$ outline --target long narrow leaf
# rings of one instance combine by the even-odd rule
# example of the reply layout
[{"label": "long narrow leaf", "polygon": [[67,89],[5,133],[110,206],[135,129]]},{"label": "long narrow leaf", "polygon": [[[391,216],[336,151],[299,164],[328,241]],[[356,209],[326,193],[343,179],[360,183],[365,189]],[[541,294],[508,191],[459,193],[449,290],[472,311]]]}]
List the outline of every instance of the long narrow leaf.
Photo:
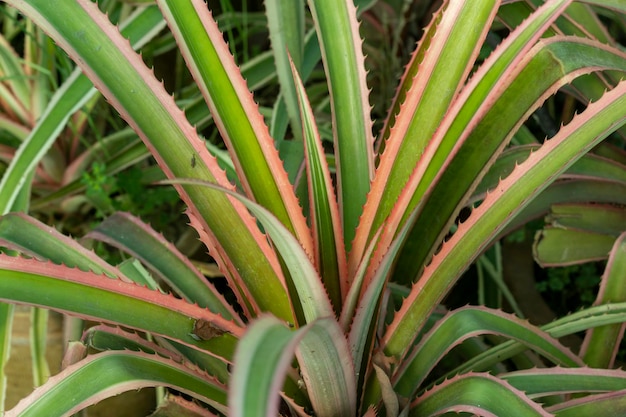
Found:
[{"label": "long narrow leaf", "polygon": [[318,269],[336,311],[339,312],[348,289],[348,284],[346,258],[340,216],[331,178],[321,141],[310,104],[307,99],[304,87],[295,67],[291,67],[296,90],[303,128],[303,135],[305,146],[306,165],[309,190],[309,203],[311,207],[311,219],[315,248],[315,258]]},{"label": "long narrow leaf", "polygon": [[159,4],[174,35],[190,69],[213,115],[214,120],[229,148],[241,181],[247,194],[269,210],[277,217],[296,235],[307,252],[312,252],[311,236],[292,187],[289,182],[267,127],[249,90],[215,22],[211,17],[204,1],[200,0],[185,1],[171,0],[160,0]]},{"label": "long narrow leaf", "polygon": [[358,28],[356,9],[352,0],[309,0],[309,6],[314,17],[330,91],[333,117],[333,131],[338,172],[338,184],[339,204],[342,215],[344,243],[349,251],[369,189],[374,167],[372,125],[368,100],[364,60]]},{"label": "long narrow leaf", "polygon": [[[50,308],[91,320],[118,324],[173,339],[191,347],[203,349],[210,348],[213,353],[229,359],[232,355],[236,338],[240,337],[242,332],[241,328],[217,315],[174,297],[133,284],[91,273],[39,261],[5,256],[0,256],[0,268],[4,277],[0,282],[0,301],[18,303]],[[205,323],[222,330],[219,336],[212,337],[203,333],[197,334]]]},{"label": "long narrow leaf", "polygon": [[557,364],[568,366],[581,366],[583,361],[545,333],[516,317],[479,307],[468,307],[456,310],[440,320],[436,326],[421,340],[419,344],[398,370],[394,377],[396,392],[406,397],[410,397],[445,354],[455,346],[470,337],[482,334],[495,334],[517,340],[550,359]]},{"label": "long narrow leaf", "polygon": [[238,200],[248,208],[263,225],[270,237],[290,274],[296,293],[292,294],[293,304],[300,303],[307,324],[317,319],[334,316],[331,303],[317,271],[304,251],[295,238],[277,218],[265,208],[241,195],[210,183],[194,180],[171,180],[166,183],[179,183],[212,188],[229,195]]},{"label": "long narrow leaf", "polygon": [[414,329],[421,327],[429,313],[439,302],[446,291],[469,265],[487,246],[495,235],[542,190],[586,152],[617,128],[626,123],[626,82],[622,82],[598,101],[591,105],[538,150],[531,154],[528,159],[521,164],[487,196],[480,206],[476,208],[468,220],[460,225],[457,231],[428,266],[422,277],[414,286],[409,297],[405,300],[401,309],[387,330],[384,340],[385,349],[388,354],[403,356],[415,335]]},{"label": "long narrow leaf", "polygon": [[[417,163],[429,146],[429,142],[447,112],[451,102],[459,92],[471,70],[483,40],[495,15],[499,2],[494,0],[448,2],[443,11],[443,15],[430,42],[422,60],[412,61],[414,65],[419,65],[419,72],[409,67],[407,71],[416,72],[401,108],[401,112],[395,119],[395,123],[385,146],[367,204],[355,244],[355,253],[350,256],[350,270],[360,257],[360,252],[389,215],[392,209],[397,206],[399,197]],[[421,165],[431,162],[426,159]]]}]

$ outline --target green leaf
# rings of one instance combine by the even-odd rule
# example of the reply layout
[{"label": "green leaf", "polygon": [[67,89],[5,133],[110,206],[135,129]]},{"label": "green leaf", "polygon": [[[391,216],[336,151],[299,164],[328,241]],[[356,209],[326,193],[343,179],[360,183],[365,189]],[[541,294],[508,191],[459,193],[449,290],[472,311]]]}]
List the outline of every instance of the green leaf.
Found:
[{"label": "green leaf", "polygon": [[[581,350],[581,355],[587,364],[592,367],[603,368],[613,367],[624,332],[624,323],[593,328],[586,332],[585,338]],[[602,279],[595,304],[599,305],[614,302],[621,302],[626,301],[626,233],[623,233],[616,241],[610,253],[609,259]]]},{"label": "green leaf", "polygon": [[4,412],[5,408],[5,403],[7,388],[7,379],[5,371],[6,365],[10,357],[11,337],[13,319],[14,305],[10,304],[0,303],[0,412]]},{"label": "green leaf", "polygon": [[[228,359],[232,356],[236,339],[242,332],[239,327],[217,315],[181,300],[137,285],[95,274],[39,261],[1,255],[0,262],[3,278],[0,282],[0,300],[7,302],[20,303],[49,308],[95,321],[117,324],[163,336],[197,349],[210,349],[215,355]],[[218,337],[201,339],[193,333],[198,320],[210,323],[226,332]]]},{"label": "green leaf", "polygon": [[318,319],[308,328],[307,332],[296,351],[301,373],[311,402],[316,415],[322,417],[345,416],[356,416],[356,394],[357,396],[355,369],[346,338],[339,325],[334,319]]},{"label": "green leaf", "polygon": [[[350,254],[350,271],[360,258],[362,250],[393,210],[399,215],[403,213],[409,214],[415,205],[408,208],[399,198],[419,160],[419,170],[423,171],[431,163],[433,172],[437,171],[436,164],[424,155],[427,148],[434,149],[439,145],[431,139],[440,126],[452,103],[459,93],[471,70],[497,9],[497,1],[491,0],[449,2],[442,10],[441,20],[436,25],[436,32],[424,44],[425,51],[417,49],[404,77],[403,87],[410,90],[398,92],[401,97],[406,92],[400,114],[396,115],[392,131],[384,146],[385,151],[381,158],[355,242],[355,252]],[[390,226],[387,231],[392,239],[397,230]],[[410,83],[405,80],[409,76],[414,76]],[[415,194],[414,201],[420,198]]]},{"label": "green leaf", "polygon": [[[548,333],[551,337],[558,338],[600,326],[616,324],[620,324],[626,321],[626,303],[612,303],[588,308],[561,318],[541,327],[542,330]],[[451,376],[472,371],[478,371],[486,369],[492,365],[510,358],[526,350],[526,347],[515,341],[511,340],[500,344],[482,353],[467,361],[449,373],[447,376]]]},{"label": "green leaf", "polygon": [[551,412],[556,416],[561,417],[593,417],[598,415],[615,416],[623,415],[626,411],[626,391],[623,390],[619,391],[587,396],[579,399],[571,400],[548,409]]},{"label": "green leaf", "polygon": [[534,398],[546,395],[582,393],[594,393],[608,391],[617,391],[626,389],[626,373],[622,370],[585,368],[573,368],[569,369],[557,368],[548,368],[544,369],[533,369],[507,373],[499,376],[518,389],[525,392],[530,398]]},{"label": "green leaf", "polygon": [[304,0],[283,1],[279,0],[265,0],[265,6],[272,49],[275,60],[277,74],[281,89],[281,95],[286,106],[293,134],[296,138],[300,137],[302,130],[297,94],[291,73],[290,58],[297,69],[301,69],[304,52],[305,22],[304,16],[305,6]]},{"label": "green leaf", "polygon": [[275,317],[264,316],[251,323],[237,347],[234,359],[234,367],[229,389],[229,415],[236,417],[262,417],[278,415],[278,404],[280,391],[291,364],[296,346],[304,335],[305,328],[294,332],[289,329]]},{"label": "green leaf", "polygon": [[222,188],[211,183],[194,180],[169,180],[162,183],[180,183],[211,188],[218,190],[238,200],[249,209],[263,226],[270,237],[288,271],[296,292],[291,294],[292,304],[299,303],[308,324],[316,319],[335,316],[328,296],[322,284],[321,278],[305,252],[296,239],[276,217],[266,209],[243,196],[232,191]]},{"label": "green leaf", "polygon": [[[521,41],[532,40],[531,31],[557,15],[558,8],[552,3],[546,3],[545,7],[537,11],[532,18],[525,22],[524,29],[512,33],[513,40],[505,40],[485,64],[491,68],[480,69],[473,77],[476,87],[470,95],[471,89],[468,85],[468,92],[459,98],[460,111],[451,113],[446,121],[451,127],[438,129],[438,136],[442,136],[441,145],[431,156],[437,162],[431,162],[412,197],[410,207],[421,205],[421,212],[400,258],[395,276],[403,280],[416,277],[452,225],[458,212],[464,205],[495,157],[501,152],[516,129],[548,96],[577,76],[601,69],[621,68],[626,71],[626,60],[623,53],[600,44],[580,39],[555,37],[540,41],[531,49]],[[437,178],[436,184],[429,181]]]},{"label": "green leaf", "polygon": [[71,268],[75,267],[85,271],[92,271],[98,274],[105,274],[110,277],[124,278],[118,269],[110,265],[93,253],[73,240],[63,235],[54,229],[23,213],[10,213],[0,217],[0,242],[7,247],[44,260],[49,260],[57,264],[62,264]]},{"label": "green leaf", "polygon": [[314,240],[314,253],[316,264],[332,303],[337,313],[341,311],[344,298],[348,291],[347,266],[339,211],[331,177],[324,151],[311,107],[308,101],[304,87],[294,65],[292,70],[302,122],[309,192],[310,216]]},{"label": "green leaf", "polygon": [[622,233],[624,224],[626,224],[626,211],[622,208],[611,205],[606,205],[587,203],[589,204],[563,204],[553,205],[550,213],[546,221],[557,227],[589,231],[610,235],[617,237]]},{"label": "green leaf", "polygon": [[338,171],[337,179],[338,183],[339,205],[341,210],[345,246],[349,251],[369,189],[374,167],[372,126],[363,54],[358,29],[356,9],[352,0],[309,0],[309,6],[313,15],[319,40],[330,92],[333,122],[333,132]]},{"label": "green leaf", "polygon": [[555,227],[547,227],[537,233],[533,247],[534,257],[537,263],[543,267],[565,266],[578,264],[606,259],[615,241],[614,236],[593,232],[580,230],[566,229]]},{"label": "green leaf", "polygon": [[37,308],[31,308],[31,324],[30,328],[32,368],[33,372],[33,382],[35,387],[42,385],[50,376],[50,371],[46,356],[46,343],[48,332],[48,322],[49,310]]},{"label": "green leaf", "polygon": [[[21,145],[2,178],[0,185],[0,215],[8,212],[16,197],[19,190],[24,184],[28,173],[33,171],[35,166],[39,163],[67,123],[70,116],[74,113],[97,94],[88,78],[77,68],[72,74],[54,94],[45,111],[39,119],[35,127]],[[156,6],[144,8],[133,14],[126,20],[121,29],[123,34],[130,37],[135,48],[139,48],[158,33],[165,23]]]},{"label": "green leaf", "polygon": [[501,380],[487,374],[466,374],[451,379],[436,387],[414,401],[410,406],[409,416],[424,416],[439,415],[445,412],[468,412],[481,415],[506,416],[512,415],[519,416],[551,416],[551,414],[542,409],[538,404],[530,400],[523,392],[519,391]]},{"label": "green leaf", "polygon": [[293,190],[289,183],[288,178],[263,118],[218,28],[204,4],[175,0],[161,0],[159,3],[188,65],[211,111],[222,136],[228,147],[247,195],[254,199],[273,213],[301,242],[305,249],[311,250],[310,234]]},{"label": "green leaf", "polygon": [[410,356],[406,358],[393,378],[396,392],[405,397],[411,397],[424,380],[445,354],[458,344],[471,337],[483,334],[494,334],[516,340],[546,357],[558,365],[571,366],[581,366],[582,362],[577,356],[570,352],[555,340],[550,338],[548,334],[512,315],[506,315],[501,312],[480,307],[466,307],[454,311],[439,321],[429,333],[425,335]]}]

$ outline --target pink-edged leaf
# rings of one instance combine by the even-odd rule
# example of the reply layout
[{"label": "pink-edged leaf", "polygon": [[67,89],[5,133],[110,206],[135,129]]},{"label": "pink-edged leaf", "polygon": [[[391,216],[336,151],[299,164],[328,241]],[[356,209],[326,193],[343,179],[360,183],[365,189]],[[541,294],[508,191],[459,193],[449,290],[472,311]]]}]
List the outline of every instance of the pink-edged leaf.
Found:
[{"label": "pink-edged leaf", "polygon": [[618,127],[626,123],[626,82],[622,82],[614,89],[606,93],[601,100],[591,104],[584,112],[560,130],[558,134],[533,153],[493,190],[488,194],[478,208],[474,209],[468,220],[461,224],[456,232],[442,247],[416,283],[392,322],[387,329],[383,342],[387,354],[402,357],[417,334],[415,330],[421,328],[428,315],[441,300],[446,291],[469,265],[490,243],[500,230],[536,196],[579,158]]},{"label": "pink-edged leaf", "polygon": [[308,253],[312,253],[312,244],[311,235],[293,189],[263,118],[223,38],[204,1],[200,0],[183,1],[175,0],[159,0],[159,5],[169,25],[186,62],[210,109],[216,124],[229,149],[240,180],[248,196],[273,213],[297,238]]},{"label": "pink-edged leaf", "polygon": [[162,183],[178,183],[203,187],[212,188],[229,195],[238,200],[250,210],[264,227],[286,267],[289,272],[289,285],[293,309],[301,309],[304,319],[307,323],[316,319],[334,316],[334,312],[327,293],[324,287],[318,272],[297,240],[281,222],[270,212],[260,205],[239,194],[211,183],[194,180],[180,180],[165,181]]},{"label": "pink-edged leaf", "polygon": [[[130,283],[96,274],[36,260],[5,256],[0,256],[0,268],[4,277],[0,282],[0,301],[44,307],[70,314],[86,319],[119,325],[160,335],[196,349],[207,349],[211,354],[226,358],[231,357],[236,339],[242,335],[242,329],[234,323],[204,309],[180,299]],[[222,330],[221,334],[215,337],[205,337],[197,331],[198,325],[208,325]]]},{"label": "pink-edged leaf", "polygon": [[81,340],[84,345],[90,349],[94,349],[98,351],[115,350],[124,350],[141,351],[150,354],[157,354],[160,356],[171,359],[178,363],[183,363],[183,356],[176,352],[167,349],[152,341],[148,340],[137,333],[124,330],[119,327],[115,327],[103,324],[99,324],[88,328],[83,334]]},{"label": "pink-edged leaf", "polygon": [[124,392],[148,387],[165,386],[182,392],[208,404],[222,412],[226,412],[226,387],[211,377],[159,356],[129,351],[123,352],[112,351],[90,356],[70,366],[51,378],[42,386],[37,389],[10,411],[6,412],[5,417],[29,416],[40,417],[70,415],[104,399]]},{"label": "pink-edged leaf", "polygon": [[591,417],[599,415],[614,416],[624,415],[626,412],[626,390],[622,390],[599,394],[586,396],[580,398],[572,399],[554,406],[548,407],[547,410],[560,417]]},{"label": "pink-edged leaf", "polygon": [[[587,331],[581,349],[581,355],[589,366],[601,368],[613,367],[624,334],[625,324],[621,323],[594,328]],[[594,304],[599,305],[614,302],[621,302],[626,301],[626,233],[622,233],[615,243],[610,253],[609,258],[600,286],[596,300]]]},{"label": "pink-edged leaf", "polygon": [[322,54],[330,94],[332,113],[339,200],[339,207],[342,214],[342,222],[345,246],[349,251],[369,190],[374,168],[372,124],[368,97],[369,91],[366,82],[365,62],[358,27],[356,8],[352,0],[309,0],[308,4],[313,16]]},{"label": "pink-edged leaf", "polygon": [[528,347],[546,357],[555,363],[567,366],[583,366],[582,360],[542,330],[512,315],[482,307],[466,307],[451,312],[438,322],[421,340],[410,355],[402,363],[393,377],[396,392],[405,397],[411,397],[438,362],[453,348],[465,340],[472,337],[485,334],[494,334],[519,341]]},{"label": "pink-edged leaf", "polygon": [[127,252],[138,258],[179,294],[189,301],[195,303],[227,318],[239,321],[238,316],[223,297],[177,248],[141,220],[127,213],[116,213],[106,219],[99,225],[85,236],[85,238],[97,239]]},{"label": "pink-edged leaf", "polygon": [[[452,102],[457,96],[473,66],[483,40],[497,11],[499,1],[494,0],[458,1],[445,3],[441,20],[436,26],[436,32],[428,42],[428,49],[425,53],[420,48],[413,53],[418,55],[406,71],[415,75],[411,83],[404,81],[403,86],[411,88],[404,94],[399,93],[404,99],[384,147],[384,153],[381,157],[354,243],[354,248],[349,257],[349,270],[354,271],[368,242],[397,204],[399,197],[417,163],[428,147],[437,147],[430,142],[433,134],[438,129]],[[393,236],[398,229],[389,228],[387,232]],[[422,164],[431,162],[427,157]],[[419,70],[414,69],[419,64]]]},{"label": "pink-edged leaf", "polygon": [[465,412],[485,416],[507,416],[512,415],[534,417],[539,416],[548,417],[553,415],[546,411],[538,404],[529,399],[522,391],[518,390],[506,382],[488,374],[480,374],[471,373],[451,378],[415,399],[410,405],[409,416],[435,416],[450,412]]},{"label": "pink-edged leaf", "polygon": [[626,372],[622,370],[584,368],[543,368],[518,371],[500,375],[498,376],[525,393],[531,398],[550,395],[582,393],[593,393],[622,390],[626,389]]},{"label": "pink-edged leaf", "polygon": [[301,118],[305,148],[305,158],[308,182],[311,225],[314,239],[316,265],[333,304],[336,312],[341,311],[343,302],[347,294],[350,283],[347,277],[347,264],[339,211],[331,177],[312,109],[308,101],[304,87],[296,69],[292,63],[292,74],[295,84]]},{"label": "pink-edged leaf", "polygon": [[292,331],[283,323],[274,317],[268,316],[262,316],[249,325],[235,352],[233,375],[231,380],[228,401],[230,409],[229,415],[236,417],[262,417],[278,415],[279,393],[291,365],[297,344],[302,340],[308,327],[302,328],[296,331]]},{"label": "pink-edged leaf", "polygon": [[[523,56],[518,65],[508,68],[502,79],[493,89],[484,101],[478,101],[477,111],[472,113],[467,127],[461,122],[467,114],[460,112],[464,117],[456,117],[446,135],[452,142],[443,140],[454,148],[446,158],[445,168],[429,171],[436,180],[432,183],[423,181],[418,168],[406,189],[417,189],[407,207],[422,206],[420,215],[398,261],[396,276],[405,279],[416,277],[452,225],[458,212],[466,202],[496,156],[504,147],[514,132],[545,99],[576,77],[601,69],[619,69],[626,72],[626,54],[620,51],[592,41],[570,37],[554,37],[547,40],[541,40]],[[420,189],[426,193],[426,199],[422,199]]]},{"label": "pink-edged leaf", "polygon": [[80,245],[74,240],[63,235],[54,229],[23,213],[10,213],[0,217],[0,244],[9,248],[37,258],[43,260],[49,260],[57,264],[62,264],[71,268],[75,267],[85,271],[91,271],[97,274],[105,274],[111,278],[115,277],[130,282],[119,270],[106,262],[91,251]]}]

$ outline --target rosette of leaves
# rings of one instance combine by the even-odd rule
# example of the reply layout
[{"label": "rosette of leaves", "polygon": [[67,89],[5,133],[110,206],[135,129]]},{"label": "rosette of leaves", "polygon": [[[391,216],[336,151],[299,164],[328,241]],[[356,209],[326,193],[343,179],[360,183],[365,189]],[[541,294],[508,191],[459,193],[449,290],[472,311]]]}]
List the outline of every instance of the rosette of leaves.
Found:
[{"label": "rosette of leaves", "polygon": [[[562,197],[551,185],[626,121],[626,83],[619,80],[626,69],[626,56],[610,38],[595,13],[596,7],[619,16],[626,11],[621,2],[596,0],[579,3],[561,0],[506,4],[493,0],[445,2],[434,15],[405,70],[383,129],[374,137],[356,8],[352,1],[322,0],[265,2],[280,93],[269,130],[206,5],[200,0],[160,0],[156,1],[225,142],[237,176],[238,188],[233,187],[188,119],[120,33],[91,1],[9,0],[61,46],[141,138],[184,201],[191,224],[225,276],[229,291],[218,291],[183,255],[145,224],[126,214],[113,215],[85,237],[118,246],[139,261],[112,266],[66,237],[24,215],[7,214],[0,223],[2,244],[32,257],[0,256],[0,299],[51,308],[117,327],[98,326],[86,333],[84,343],[107,351],[82,358],[81,344],[73,346],[70,364],[5,415],[65,415],[118,392],[149,386],[166,386],[203,404],[178,402],[198,415],[346,415],[438,415],[453,411],[486,415],[618,415],[626,409],[626,372],[586,367],[586,356],[573,353],[557,341],[560,336],[604,326],[622,326],[626,304],[600,304],[540,328],[504,312],[474,306],[443,313],[438,306],[459,277],[507,228],[522,224]],[[503,151],[510,141],[533,136],[522,124],[549,97],[566,87],[586,107],[555,135],[507,159]],[[321,58],[328,85],[335,170],[332,174],[304,83]],[[283,140],[276,126],[288,122],[304,153],[288,152],[283,165],[275,145]],[[478,57],[495,22],[508,33],[485,59]],[[310,10],[315,32],[306,30],[306,12]],[[458,213],[471,206],[470,216],[458,223]]]}]

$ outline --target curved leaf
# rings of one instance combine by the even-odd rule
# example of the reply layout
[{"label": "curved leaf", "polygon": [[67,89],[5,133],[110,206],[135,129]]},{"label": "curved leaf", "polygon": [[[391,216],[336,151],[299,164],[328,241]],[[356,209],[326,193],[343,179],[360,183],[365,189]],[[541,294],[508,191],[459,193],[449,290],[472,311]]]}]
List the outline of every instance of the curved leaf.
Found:
[{"label": "curved leaf", "polygon": [[[179,299],[137,285],[95,274],[39,261],[1,255],[0,260],[0,268],[3,278],[0,282],[0,301],[25,304],[49,308],[96,321],[118,324],[170,338],[191,347],[208,350],[213,354],[227,359],[231,358],[236,340],[243,333],[241,328],[217,315]],[[208,323],[224,331],[222,335],[214,338],[198,336],[196,329],[198,323]]]},{"label": "curved leaf", "polygon": [[[582,39],[553,37],[539,42],[523,56],[522,60],[502,74],[503,80],[494,87],[490,94],[477,104],[472,101],[479,97],[468,97],[468,107],[461,112],[464,117],[454,117],[443,141],[451,151],[448,155],[441,148],[442,155],[433,157],[446,158],[446,169],[429,169],[424,175],[428,178],[437,178],[435,184],[422,180],[411,200],[412,207],[421,205],[420,214],[400,257],[395,275],[404,281],[411,277],[416,277],[452,225],[456,215],[469,197],[497,154],[502,150],[517,127],[549,96],[578,76],[601,69],[619,69],[626,72],[626,54],[603,45]],[[478,106],[474,114],[466,115],[473,106]],[[468,117],[466,129],[461,126],[465,117]]]},{"label": "curved leaf", "polygon": [[516,340],[546,357],[557,364],[562,364],[568,366],[582,366],[582,361],[545,332],[514,316],[480,307],[466,307],[454,311],[442,319],[424,336],[411,355],[406,358],[393,377],[396,391],[404,397],[410,397],[445,354],[458,344],[471,337],[484,334],[495,334]]},{"label": "curved leaf", "polygon": [[472,213],[469,219],[460,225],[457,231],[443,246],[412,290],[386,332],[383,343],[387,354],[403,356],[416,335],[415,329],[422,326],[429,314],[440,301],[446,291],[469,265],[489,244],[499,231],[537,195],[587,151],[626,121],[626,82],[622,82],[614,89],[606,93],[602,99],[592,104],[544,145],[516,168],[513,173],[501,182]]},{"label": "curved leaf", "polygon": [[76,267],[86,271],[91,271],[97,274],[105,274],[111,278],[115,277],[129,281],[119,270],[106,262],[95,254],[79,244],[74,240],[63,235],[54,229],[23,213],[10,213],[0,217],[0,243],[5,246],[17,251],[45,260],[49,260],[57,264],[62,264],[72,268]]},{"label": "curved leaf", "polygon": [[214,407],[222,412],[226,412],[226,388],[217,381],[206,375],[199,374],[186,367],[160,357],[137,352],[123,352],[112,351],[90,356],[67,368],[50,379],[11,410],[6,413],[5,417],[42,417],[70,415],[102,399],[124,392],[147,387],[166,386],[183,392]]},{"label": "curved leaf", "polygon": [[480,415],[501,416],[541,416],[548,417],[552,415],[542,409],[539,405],[533,402],[522,392],[514,388],[505,382],[487,374],[466,374],[449,380],[434,388],[417,399],[410,405],[409,416],[433,416],[442,414],[449,411],[458,412],[467,412]]},{"label": "curved leaf", "polygon": [[174,245],[138,219],[127,213],[116,213],[106,219],[99,225],[85,236],[85,238],[93,238],[102,241],[126,251],[141,260],[186,299],[197,304],[201,307],[205,307],[229,320],[238,319],[237,315],[232,308],[209,282],[193,266],[190,261],[179,252]]}]

